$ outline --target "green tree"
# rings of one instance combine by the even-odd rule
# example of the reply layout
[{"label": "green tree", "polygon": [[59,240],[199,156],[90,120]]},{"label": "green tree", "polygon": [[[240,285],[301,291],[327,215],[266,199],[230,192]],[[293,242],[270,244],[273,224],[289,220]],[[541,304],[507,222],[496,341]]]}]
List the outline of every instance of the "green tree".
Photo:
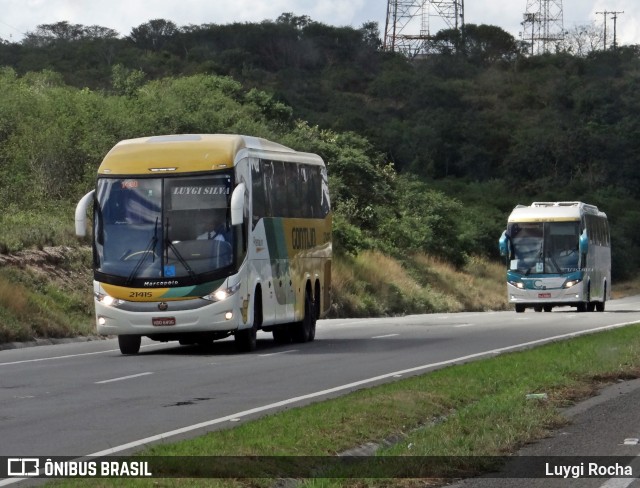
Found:
[{"label": "green tree", "polygon": [[168,41],[178,33],[178,28],[174,22],[163,19],[154,19],[135,27],[134,27],[128,37],[128,39],[141,49],[145,50],[156,51],[162,50]]}]

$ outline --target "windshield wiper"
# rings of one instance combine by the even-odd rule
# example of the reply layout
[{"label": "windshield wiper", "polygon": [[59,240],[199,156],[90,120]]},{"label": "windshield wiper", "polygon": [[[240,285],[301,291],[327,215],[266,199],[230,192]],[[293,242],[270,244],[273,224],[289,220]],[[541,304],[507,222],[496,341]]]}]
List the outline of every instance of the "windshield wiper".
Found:
[{"label": "windshield wiper", "polygon": [[167,217],[165,228],[165,234],[166,258],[168,263],[168,253],[170,248],[181,265],[182,265],[192,278],[196,276],[196,273],[192,269],[187,262],[180,253],[169,237],[169,220]]},{"label": "windshield wiper", "polygon": [[158,240],[157,234],[158,228],[158,217],[156,217],[154,228],[154,233],[149,242],[142,255],[138,260],[134,268],[128,278],[126,283],[129,284],[134,280],[138,273],[140,269],[148,254],[152,254],[152,262],[156,261],[155,260],[155,254],[154,250],[157,244]]}]

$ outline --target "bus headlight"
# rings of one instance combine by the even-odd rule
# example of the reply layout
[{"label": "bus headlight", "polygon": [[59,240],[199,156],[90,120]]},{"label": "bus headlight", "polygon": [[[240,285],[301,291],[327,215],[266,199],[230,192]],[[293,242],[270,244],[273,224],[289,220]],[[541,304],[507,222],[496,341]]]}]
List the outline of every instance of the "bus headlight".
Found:
[{"label": "bus headlight", "polygon": [[238,291],[240,287],[240,283],[237,284],[230,287],[222,287],[210,294],[203,297],[202,298],[209,301],[216,302],[225,300]]},{"label": "bus headlight", "polygon": [[117,307],[121,305],[126,302],[124,300],[118,299],[102,293],[94,292],[94,296],[96,300],[106,306],[111,307]]},{"label": "bus headlight", "polygon": [[570,288],[578,284],[583,280],[581,279],[577,279],[575,280],[570,280],[565,282],[563,286],[563,288]]},{"label": "bus headlight", "polygon": [[523,282],[509,281],[508,282],[508,283],[515,287],[519,289],[524,289],[524,284]]}]

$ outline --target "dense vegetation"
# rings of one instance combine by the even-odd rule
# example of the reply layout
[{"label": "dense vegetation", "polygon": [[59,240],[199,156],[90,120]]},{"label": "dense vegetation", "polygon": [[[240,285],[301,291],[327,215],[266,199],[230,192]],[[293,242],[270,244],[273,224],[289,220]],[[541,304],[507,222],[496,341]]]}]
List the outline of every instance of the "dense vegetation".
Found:
[{"label": "dense vegetation", "polygon": [[369,248],[402,257],[422,251],[462,267],[472,255],[497,257],[496,243],[511,207],[534,200],[584,200],[602,207],[611,217],[615,279],[631,277],[640,267],[638,218],[640,121],[637,116],[640,100],[640,48],[631,47],[579,56],[563,53],[525,58],[512,36],[493,26],[468,26],[464,49],[452,50],[451,33],[442,32],[428,57],[413,60],[381,50],[377,24],[366,24],[360,29],[330,26],[285,13],[278,20],[252,24],[177,26],[168,20],[152,20],[133,29],[125,38],[110,28],[59,23],[40,26],[19,43],[0,43],[0,164],[0,252],[69,241],[69,227],[54,224],[70,214],[73,203],[91,186],[97,165],[106,151],[120,139],[159,133],[236,132],[268,137],[297,149],[319,153],[328,163],[334,202],[336,251],[351,256]]}]

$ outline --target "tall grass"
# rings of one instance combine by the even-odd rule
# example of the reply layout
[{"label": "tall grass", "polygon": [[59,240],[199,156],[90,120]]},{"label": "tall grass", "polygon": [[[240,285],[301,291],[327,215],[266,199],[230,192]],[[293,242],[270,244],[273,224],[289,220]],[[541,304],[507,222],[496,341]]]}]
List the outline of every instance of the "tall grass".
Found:
[{"label": "tall grass", "polygon": [[41,249],[48,246],[77,245],[77,239],[74,234],[73,223],[73,207],[69,204],[64,205],[60,204],[47,206],[43,205],[36,208],[23,208],[18,205],[10,205],[4,208],[0,215],[0,253],[12,253],[32,248]]},{"label": "tall grass", "polygon": [[27,251],[11,256],[10,265],[0,268],[0,343],[48,338],[71,337],[93,333],[93,315],[91,295],[90,253],[88,249],[59,248],[54,251]]},{"label": "tall grass", "polygon": [[478,257],[471,258],[465,268],[460,270],[445,262],[423,254],[417,254],[402,262],[376,251],[365,251],[356,256],[338,256],[334,257],[332,286],[334,298],[334,315],[355,317],[420,313],[490,310],[502,310],[507,308],[503,266]]}]

